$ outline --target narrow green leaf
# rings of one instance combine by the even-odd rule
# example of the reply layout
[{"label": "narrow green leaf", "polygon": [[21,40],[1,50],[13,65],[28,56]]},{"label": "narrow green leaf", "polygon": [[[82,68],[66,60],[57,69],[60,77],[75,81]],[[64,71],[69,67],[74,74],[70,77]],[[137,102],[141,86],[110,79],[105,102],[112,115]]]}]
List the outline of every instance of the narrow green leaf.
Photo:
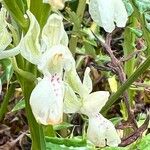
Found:
[{"label": "narrow green leaf", "polygon": [[[22,10],[26,7],[22,6],[22,4],[25,4],[21,2],[21,0],[4,0],[4,4],[7,9],[15,20],[21,27],[23,29],[26,31],[28,27],[28,23],[29,23],[27,19],[25,19],[24,15],[24,11],[26,10]],[[19,1],[19,3],[17,2]]]},{"label": "narrow green leaf", "polygon": [[14,107],[11,111],[12,112],[14,112],[25,108],[25,100],[23,99],[21,99]]},{"label": "narrow green leaf", "polygon": [[86,147],[68,147],[64,145],[60,145],[54,144],[50,142],[46,143],[46,150],[93,150],[91,149],[90,149]]},{"label": "narrow green leaf", "polygon": [[57,125],[54,125],[53,129],[55,130],[59,130],[71,127],[73,127],[73,125],[69,123],[65,122],[62,123]]},{"label": "narrow green leaf", "polygon": [[[100,149],[103,150],[128,150],[130,149],[123,147],[125,148],[121,147],[108,147]],[[132,148],[132,150],[133,150],[133,149]]]},{"label": "narrow green leaf", "polygon": [[43,28],[43,27],[45,24],[50,13],[50,5],[48,4],[43,3],[43,0],[31,0],[30,3],[30,10],[35,16],[39,23],[41,28]]},{"label": "narrow green leaf", "polygon": [[77,147],[82,147],[87,145],[86,140],[81,139],[77,138],[73,138],[69,139],[65,138],[49,137],[46,137],[46,142],[50,142],[54,144],[63,145],[70,147],[70,146]]}]

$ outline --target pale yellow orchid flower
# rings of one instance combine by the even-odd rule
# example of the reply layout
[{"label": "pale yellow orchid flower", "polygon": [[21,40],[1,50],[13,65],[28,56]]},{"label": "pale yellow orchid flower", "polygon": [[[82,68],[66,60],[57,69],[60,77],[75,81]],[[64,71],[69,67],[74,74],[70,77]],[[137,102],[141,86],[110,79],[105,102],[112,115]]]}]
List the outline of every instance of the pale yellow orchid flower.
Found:
[{"label": "pale yellow orchid flower", "polygon": [[62,17],[57,14],[53,14],[48,18],[47,22],[43,28],[40,37],[40,27],[36,19],[32,13],[28,11],[27,13],[30,20],[30,24],[29,29],[27,33],[21,42],[22,46],[21,52],[22,56],[32,63],[36,65],[44,77],[41,79],[33,90],[31,94],[30,101],[31,108],[36,120],[40,123],[46,125],[50,124],[52,125],[62,123],[63,111],[64,85],[63,78],[63,74],[68,71],[73,67],[75,67],[75,61],[70,51],[67,46],[68,44],[68,38],[63,26]]},{"label": "pale yellow orchid flower", "polygon": [[[109,92],[105,91],[102,91],[92,92],[92,83],[91,79],[89,75],[90,70],[88,67],[85,71],[84,79],[83,80],[83,84],[80,80],[77,74],[74,73],[72,74],[68,72],[65,74],[67,74],[65,78],[66,85],[64,103],[64,112],[67,113],[80,113],[88,116],[89,118],[89,125],[87,131],[87,138],[96,146],[102,147],[106,146],[106,144],[110,146],[118,146],[118,145],[121,141],[112,123],[101,115],[99,112],[105,104],[107,101],[109,96]],[[71,72],[73,72],[72,69]],[[108,135],[111,134],[111,136]],[[78,95],[75,94],[77,93]]]},{"label": "pale yellow orchid flower", "polygon": [[69,71],[74,65],[75,67],[75,62],[73,58],[71,53],[68,48],[62,45],[56,45],[58,46],[53,46],[50,50],[45,52],[42,56],[39,63],[38,67],[44,75],[43,80],[42,78],[32,92],[30,99],[30,103],[32,110],[33,113],[37,121],[45,125],[52,124],[50,125],[58,124],[62,122],[63,112],[63,108],[64,88],[63,75],[63,71]]},{"label": "pale yellow orchid flower", "polygon": [[[27,11],[27,15],[28,15],[30,21],[30,25],[28,31],[24,37],[23,37],[21,42],[22,46],[21,51],[22,56],[28,60],[30,62],[36,65],[38,64],[40,60],[43,53],[47,51],[53,46],[61,44],[62,45],[67,46],[68,44],[68,37],[66,32],[65,32],[62,20],[63,20],[62,16],[59,15],[54,13],[50,15],[42,31],[40,30],[40,26],[34,15],[29,11]],[[40,33],[41,31],[41,35],[40,37]]]},{"label": "pale yellow orchid flower", "polygon": [[101,147],[105,147],[107,145],[113,147],[117,147],[121,142],[121,141],[112,122],[105,118],[100,114],[96,114],[94,115],[89,117],[89,125],[87,131],[87,137],[93,144],[94,142],[94,145]]},{"label": "pale yellow orchid flower", "polygon": [[103,27],[106,32],[112,32],[115,28],[115,22],[117,27],[125,27],[126,23],[128,19],[128,15],[124,4],[122,0],[90,0],[89,7],[89,12],[92,18],[99,26]]}]

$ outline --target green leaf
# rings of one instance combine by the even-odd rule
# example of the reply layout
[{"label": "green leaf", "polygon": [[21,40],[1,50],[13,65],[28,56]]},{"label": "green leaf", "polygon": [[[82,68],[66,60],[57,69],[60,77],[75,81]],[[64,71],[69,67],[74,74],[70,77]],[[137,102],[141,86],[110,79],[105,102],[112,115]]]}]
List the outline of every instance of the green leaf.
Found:
[{"label": "green leaf", "polygon": [[107,63],[111,61],[110,57],[106,55],[102,55],[101,54],[97,55],[97,56],[95,60],[99,65],[102,64],[103,64]]},{"label": "green leaf", "polygon": [[30,0],[30,10],[34,15],[38,21],[39,24],[42,29],[45,24],[49,15],[50,11],[50,5],[48,4],[43,3],[43,0]]},{"label": "green leaf", "polygon": [[0,63],[4,71],[1,77],[2,83],[7,82],[8,84],[13,74],[12,64],[10,60],[11,59],[2,59],[1,61],[0,59]]},{"label": "green leaf", "polygon": [[[104,107],[102,108],[101,113],[103,113],[103,114],[107,112],[109,109],[119,97],[121,95],[122,95],[123,92],[130,87],[131,84],[136,80],[137,80],[137,79],[143,72],[149,68],[150,60],[150,56],[147,57],[147,58],[140,67],[138,67],[134,73],[129,77],[127,81],[120,86],[116,93],[112,95],[106,103]],[[149,47],[148,50],[150,50]]]},{"label": "green leaf", "polygon": [[86,140],[85,140],[78,138],[69,138],[71,139],[63,138],[51,137],[47,137],[46,135],[46,142],[49,143],[49,142],[55,144],[60,145],[64,145],[68,147],[72,147],[70,146],[75,147],[82,147],[87,146],[87,144]]},{"label": "green leaf", "polygon": [[137,7],[141,14],[142,13],[143,13],[147,11],[150,11],[150,2],[147,0],[135,0],[136,7]]},{"label": "green leaf", "polygon": [[112,93],[115,93],[116,92],[118,87],[117,82],[115,75],[110,77],[109,76],[108,81],[109,85]]},{"label": "green leaf", "polygon": [[107,147],[105,148],[100,149],[102,150],[130,150],[128,148],[116,147]]},{"label": "green leaf", "polygon": [[59,145],[48,142],[47,144],[46,142],[46,149],[49,150],[69,150],[69,147],[63,146],[64,145]]},{"label": "green leaf", "polygon": [[67,0],[69,1],[67,2],[69,6],[69,9],[70,7],[72,11],[76,12],[79,0],[69,0],[71,1]]},{"label": "green leaf", "polygon": [[150,147],[150,134],[148,134],[148,135],[144,137],[135,144],[129,148],[133,149],[131,150],[149,150],[150,149],[149,145]]},{"label": "green leaf", "polygon": [[24,13],[28,10],[26,9],[28,9],[27,2],[26,0],[15,0],[19,7],[23,14]]},{"label": "green leaf", "polygon": [[132,14],[134,10],[130,2],[128,1],[130,0],[123,0],[124,3],[129,17],[130,15],[131,17],[131,13]]},{"label": "green leaf", "polygon": [[54,125],[53,129],[55,130],[59,130],[71,127],[73,127],[73,125],[69,123],[65,122],[62,123],[57,125]]},{"label": "green leaf", "polygon": [[122,118],[120,117],[113,117],[115,118],[111,118],[110,121],[115,125],[117,125],[120,121],[121,123]]},{"label": "green leaf", "polygon": [[27,30],[28,26],[28,22],[29,23],[27,19],[25,19],[24,14],[25,11],[27,10],[24,10],[28,8],[27,7],[25,3],[25,1],[19,0],[4,0],[4,5],[5,5],[7,9],[15,20],[22,28],[22,29]]},{"label": "green leaf", "polygon": [[94,48],[91,44],[90,41],[86,40],[85,39],[84,44],[85,54],[88,55],[92,56],[94,59],[96,57],[96,53]]},{"label": "green leaf", "polygon": [[11,111],[12,112],[14,112],[25,108],[25,100],[23,99],[21,99],[15,106]]},{"label": "green leaf", "polygon": [[132,27],[129,27],[129,28],[133,34],[134,33],[138,38],[141,38],[143,34],[142,30]]},{"label": "green leaf", "polygon": [[70,22],[73,23],[75,31],[74,29],[75,33],[76,32],[80,31],[80,25],[81,21],[77,14],[74,12],[68,9],[67,8],[67,12],[69,16]]},{"label": "green leaf", "polygon": [[85,147],[68,147],[64,145],[60,145],[54,144],[50,142],[49,142],[47,143],[46,144],[46,150],[91,150],[89,148]]}]

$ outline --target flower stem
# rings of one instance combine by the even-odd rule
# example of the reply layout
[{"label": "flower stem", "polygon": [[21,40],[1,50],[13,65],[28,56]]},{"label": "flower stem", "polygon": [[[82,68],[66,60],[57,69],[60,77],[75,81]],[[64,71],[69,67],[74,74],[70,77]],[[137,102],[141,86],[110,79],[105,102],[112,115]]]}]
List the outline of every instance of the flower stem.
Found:
[{"label": "flower stem", "polygon": [[[124,56],[125,58],[129,56],[130,55],[135,52],[135,42],[136,38],[135,34],[131,31],[130,27],[132,27],[132,28],[136,26],[136,22],[137,22],[135,17],[135,13],[133,13],[130,17],[128,23],[129,21],[130,26],[129,24],[129,28],[126,28],[124,34],[124,46],[123,44]],[[135,65],[135,55],[133,55],[132,58],[126,61],[125,60],[125,64],[124,71],[127,76],[127,78],[131,77],[129,76],[133,74]],[[128,96],[128,100],[131,108],[133,105],[133,100],[134,92],[131,90],[129,89],[127,90],[128,94],[127,92]],[[124,114],[124,118],[126,118],[126,116],[127,112],[125,110]],[[124,105],[124,103],[121,104]]]},{"label": "flower stem", "polygon": [[2,120],[5,115],[7,111],[7,107],[10,99],[14,94],[15,90],[15,84],[11,84],[7,91],[5,96],[4,97],[3,101],[0,108],[0,121],[2,121]]},{"label": "flower stem", "polygon": [[32,150],[46,150],[45,140],[43,131],[42,126],[37,123],[34,117],[31,109],[30,104],[29,102],[31,93],[35,85],[34,84],[33,82],[32,85],[30,81],[29,83],[27,80],[24,82],[23,91],[25,100],[26,110],[28,122],[30,127],[30,131],[32,140]]},{"label": "flower stem", "polygon": [[11,63],[12,61],[13,68],[15,72],[16,72],[25,79],[31,82],[35,82],[36,81],[36,77],[31,73],[23,70],[19,68],[18,69],[17,63],[15,58],[10,59],[12,60]]}]

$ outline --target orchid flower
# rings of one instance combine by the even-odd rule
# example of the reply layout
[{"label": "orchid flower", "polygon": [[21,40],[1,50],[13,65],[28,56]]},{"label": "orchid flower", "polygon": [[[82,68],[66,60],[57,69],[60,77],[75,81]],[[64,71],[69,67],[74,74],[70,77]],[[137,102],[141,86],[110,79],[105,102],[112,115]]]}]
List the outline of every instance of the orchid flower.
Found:
[{"label": "orchid flower", "polygon": [[97,115],[90,116],[89,119],[89,125],[87,131],[87,138],[93,143],[97,146],[101,147],[105,147],[107,145],[113,147],[119,146],[117,145],[121,143],[121,141],[117,133],[113,124],[112,123],[112,122],[105,118],[100,114],[95,114]]},{"label": "orchid flower", "polygon": [[7,12],[5,8],[3,6],[0,11],[0,25],[1,23],[0,30],[0,59],[7,58],[5,57],[10,57],[18,54],[19,52],[19,46],[16,47],[12,49],[6,50],[5,49],[11,44],[12,40],[12,36],[10,32],[8,32],[8,24],[6,20],[6,16]]},{"label": "orchid flower", "polygon": [[52,124],[52,125],[61,123],[62,122],[63,112],[63,107],[64,89],[63,74],[63,70],[68,71],[75,65],[74,59],[73,59],[72,55],[67,47],[60,45],[56,45],[58,46],[53,46],[49,51],[45,52],[42,56],[39,64],[38,67],[44,75],[43,80],[42,78],[33,90],[30,98],[30,102],[33,114],[38,122],[43,124],[45,125]]},{"label": "orchid flower", "polygon": [[43,75],[44,76],[38,83],[31,94],[30,101],[32,111],[35,117],[38,122],[45,125],[50,124],[57,124],[62,121],[63,111],[64,84],[62,78],[63,80],[63,71],[68,71],[75,66],[75,62],[73,57],[70,51],[67,46],[68,44],[68,37],[66,32],[65,32],[62,20],[63,20],[62,16],[55,14],[50,15],[42,31],[40,30],[40,26],[34,15],[30,11],[26,11],[29,18],[30,22],[29,28],[26,34],[21,40],[18,46],[10,51],[16,49],[18,54],[20,52],[22,56],[30,62],[36,65]]},{"label": "orchid flower", "polygon": [[[66,85],[65,95],[64,102],[64,112],[67,113],[80,113],[88,116],[89,118],[89,125],[87,131],[87,137],[91,142],[97,146],[102,147],[104,147],[107,143],[107,145],[112,146],[117,146],[121,142],[119,137],[112,123],[101,115],[99,112],[105,104],[107,101],[109,96],[109,92],[105,91],[101,91],[93,92],[91,94],[92,88],[92,82],[90,76],[89,77],[90,70],[91,69],[87,68],[84,75],[83,84],[80,80],[77,74],[73,74],[75,75],[73,76],[66,75],[65,79]],[[78,95],[74,94],[77,93]],[[111,132],[111,137],[110,135]]]},{"label": "orchid flower", "polygon": [[90,0],[89,7],[89,12],[93,20],[100,26],[104,28],[106,32],[112,32],[115,28],[115,22],[117,26],[118,27],[125,27],[126,23],[128,19],[128,15],[124,4],[122,0]]},{"label": "orchid flower", "polygon": [[[65,32],[62,20],[63,20],[62,16],[59,15],[55,13],[49,16],[47,22],[43,28],[42,32],[40,30],[40,26],[34,15],[29,11],[27,11],[27,15],[28,15],[30,21],[30,25],[28,31],[24,37],[21,42],[22,46],[21,51],[22,56],[28,60],[30,62],[36,65],[38,65],[39,62],[44,52],[49,51],[50,48],[56,45],[62,45],[67,46],[68,44],[68,37],[66,32]],[[41,36],[40,37],[40,32],[41,32]]]},{"label": "orchid flower", "polygon": [[[43,28],[42,32],[41,32],[40,27],[40,26],[34,15],[28,10],[27,13],[28,16],[30,21],[30,25],[28,31],[25,36],[21,38],[20,43],[15,48],[8,50],[3,50],[11,43],[12,39],[8,38],[6,40],[6,37],[8,37],[8,31],[6,32],[2,32],[4,37],[0,39],[0,59],[17,55],[17,54],[21,53],[22,56],[30,62],[36,65],[38,64],[41,57],[44,52],[48,50],[53,46],[59,44],[66,46],[68,45],[68,37],[66,32],[65,32],[62,20],[63,20],[62,16],[59,15],[55,13],[49,16],[47,22]],[[3,18],[4,14],[5,13],[1,12],[0,20],[1,24],[5,24],[1,27],[5,26],[6,22]],[[2,31],[0,27],[0,32]],[[40,36],[40,32],[41,34],[41,38]],[[9,42],[9,44],[6,43]],[[3,44],[4,42],[5,44],[5,45]]]},{"label": "orchid flower", "polygon": [[64,86],[63,77],[63,73],[70,70],[71,68],[75,66],[75,62],[73,57],[70,51],[67,46],[68,44],[68,38],[63,25],[62,18],[60,15],[54,14],[50,15],[42,31],[40,37],[40,27],[36,19],[32,13],[28,11],[27,13],[29,17],[30,21],[30,25],[28,31],[24,37],[21,42],[22,44],[21,55],[25,58],[30,62],[36,65],[40,71],[43,75],[42,79],[38,81],[38,83],[33,90],[30,97],[30,104],[34,115],[37,121],[38,122],[45,125],[52,124],[52,125],[62,123],[63,111]]}]

